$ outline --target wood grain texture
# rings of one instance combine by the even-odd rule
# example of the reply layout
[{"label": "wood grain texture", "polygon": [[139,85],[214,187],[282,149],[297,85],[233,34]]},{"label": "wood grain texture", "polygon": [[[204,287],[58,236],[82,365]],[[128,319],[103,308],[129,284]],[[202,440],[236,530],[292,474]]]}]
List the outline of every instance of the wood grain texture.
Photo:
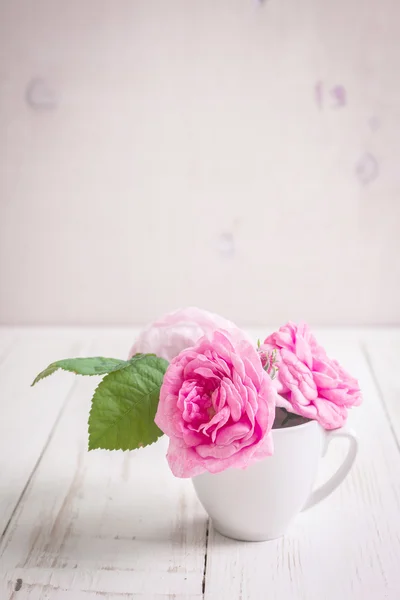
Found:
[{"label": "wood grain texture", "polygon": [[[361,351],[360,345],[343,337],[340,341],[324,333],[322,337],[330,354],[341,360],[346,367],[359,378],[364,394],[364,404],[352,412],[349,422],[359,434],[361,449],[355,467],[340,488],[319,505],[299,516],[283,539],[262,544],[245,544],[223,538],[211,528],[207,556],[205,599],[229,600],[235,598],[242,600],[264,598],[271,600],[293,599],[316,600],[354,600],[375,599],[398,600],[400,591],[400,462],[395,440],[380,401],[377,389]],[[326,478],[335,468],[343,455],[344,448],[338,442],[332,445],[321,465],[321,477]]]},{"label": "wood grain texture", "polygon": [[[125,358],[135,336],[135,330],[57,329],[0,330],[0,349],[5,348],[0,368],[0,404],[3,416],[0,425],[0,464],[3,476],[0,481],[0,517],[12,518],[0,546],[0,600],[265,600],[398,600],[400,587],[400,464],[396,438],[400,426],[397,406],[399,391],[395,373],[400,339],[399,330],[320,330],[315,333],[330,355],[339,359],[359,379],[364,392],[364,404],[352,412],[349,421],[359,434],[361,450],[353,471],[338,490],[319,505],[297,517],[284,539],[254,544],[232,541],[217,534],[211,526],[207,541],[207,519],[194,494],[190,481],[173,479],[165,460],[166,438],[143,450],[129,453],[87,452],[86,427],[90,398],[98,378],[74,378],[71,374],[57,373],[31,390],[29,386],[34,375],[50,361],[77,353]],[[327,457],[321,463],[320,481],[327,478],[343,457],[346,447],[338,441],[331,444]],[[260,327],[251,332],[254,338],[270,331],[272,327]]]},{"label": "wood grain texture", "polygon": [[160,595],[158,594],[145,595],[133,593],[111,594],[106,592],[76,591],[71,591],[54,588],[50,586],[45,587],[40,585],[22,585],[19,592],[13,591],[11,596],[6,596],[10,600],[21,600],[21,598],[28,600],[195,600],[203,596],[197,596],[177,594]]},{"label": "wood grain texture", "polygon": [[0,538],[11,516],[17,502],[49,437],[51,431],[66,398],[74,383],[71,377],[62,377],[58,381],[50,380],[43,387],[29,388],[34,376],[56,356],[66,356],[79,353],[84,345],[75,339],[63,339],[53,335],[49,337],[44,334],[30,339],[22,338],[7,330],[2,330],[0,340],[0,347],[6,352],[0,364],[0,403],[2,411],[0,422]]},{"label": "wood grain texture", "polygon": [[[202,592],[206,523],[206,518],[195,496],[190,482],[172,478],[165,460],[166,438],[138,452],[87,452],[87,421],[91,395],[98,382],[97,378],[78,378],[50,442],[15,514],[2,544],[0,557],[3,575],[3,584],[10,598],[17,581],[21,579],[23,583],[16,598],[20,599],[40,597],[76,599],[96,597],[123,598],[200,598]],[[90,355],[103,354],[118,357],[125,357],[131,344],[126,335],[100,337],[91,346]],[[58,374],[51,378],[58,382]]]},{"label": "wood grain texture", "polygon": [[399,374],[400,352],[400,340],[398,336],[392,334],[384,341],[377,339],[366,338],[364,345],[364,350],[382,400],[383,406],[389,420],[400,450],[400,383]]}]

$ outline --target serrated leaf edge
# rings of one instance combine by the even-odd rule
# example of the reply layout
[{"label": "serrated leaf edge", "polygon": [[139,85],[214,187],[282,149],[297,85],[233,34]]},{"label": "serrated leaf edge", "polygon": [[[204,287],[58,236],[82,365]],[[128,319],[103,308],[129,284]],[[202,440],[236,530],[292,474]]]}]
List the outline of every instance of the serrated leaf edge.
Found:
[{"label": "serrated leaf edge", "polygon": [[[151,354],[137,353],[129,359],[124,361],[123,359],[112,359],[115,360],[119,360],[122,364],[117,365],[111,370],[107,373],[97,373],[85,374],[79,373],[71,369],[68,369],[61,365],[59,363],[65,360],[72,360],[88,358],[101,358],[110,359],[110,357],[75,357],[67,359],[61,359],[50,364],[42,371],[37,375],[31,385],[32,387],[37,383],[53,374],[59,370],[60,370],[80,376],[90,377],[97,376],[107,375],[115,371],[120,370],[125,368],[134,362],[146,356],[156,356],[155,354]],[[46,371],[50,371],[47,374]]]},{"label": "serrated leaf edge", "polygon": [[[136,448],[116,448],[111,450],[107,448],[100,446],[91,447],[91,441],[93,438],[93,434],[90,433],[90,420],[93,408],[93,400],[98,390],[102,385],[107,377],[115,372],[115,370],[105,375],[100,383],[96,387],[93,394],[87,423],[88,427],[88,451],[91,452],[97,450],[118,451],[127,452],[144,447],[150,446],[158,441],[164,434],[162,430],[155,424],[160,433],[154,441]],[[152,356],[168,364],[168,362],[164,359],[154,354],[141,354],[140,358],[147,356]],[[144,394],[136,388],[133,388],[142,396],[147,396],[153,392],[156,387],[146,394]],[[132,406],[130,409],[126,411],[119,420],[122,418],[132,410]],[[122,382],[121,381],[120,385],[126,385],[132,387]],[[139,355],[134,355],[138,357],[139,359]],[[157,371],[153,366],[152,368]],[[104,433],[100,436],[103,437]]]}]

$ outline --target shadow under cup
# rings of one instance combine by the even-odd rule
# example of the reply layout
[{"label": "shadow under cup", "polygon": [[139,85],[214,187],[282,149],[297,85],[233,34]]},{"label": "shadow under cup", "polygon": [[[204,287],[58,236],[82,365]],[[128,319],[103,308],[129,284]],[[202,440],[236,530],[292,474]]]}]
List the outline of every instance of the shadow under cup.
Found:
[{"label": "shadow under cup", "polygon": [[[300,511],[317,503],[331,493],[343,480],[351,468],[357,453],[357,438],[351,430],[344,428],[326,432],[316,421],[309,421],[304,423],[280,429],[273,429],[274,454],[254,464],[245,470],[230,468],[218,474],[204,473],[192,479],[198,498],[212,520],[216,530],[227,537],[245,541],[264,541],[277,538],[283,535],[291,521]],[[316,480],[320,458],[325,452],[327,445],[333,437],[345,437],[350,441],[348,452],[344,461],[335,474],[316,491],[312,491]]]}]

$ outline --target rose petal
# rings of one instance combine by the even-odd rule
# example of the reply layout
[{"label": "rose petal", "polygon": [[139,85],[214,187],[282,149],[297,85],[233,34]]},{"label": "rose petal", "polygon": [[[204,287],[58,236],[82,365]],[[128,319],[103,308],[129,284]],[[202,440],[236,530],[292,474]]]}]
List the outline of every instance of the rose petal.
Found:
[{"label": "rose petal", "polygon": [[241,439],[246,438],[249,432],[249,427],[247,423],[242,422],[238,422],[231,425],[227,426],[218,432],[218,434],[216,437],[216,444],[219,446],[224,446],[232,444],[232,443]]},{"label": "rose petal", "polygon": [[277,350],[279,358],[279,367],[276,388],[283,398],[278,400],[277,405],[282,406],[287,410],[305,417],[317,419],[324,428],[331,429],[344,423],[347,416],[347,407],[361,404],[361,393],[357,380],[346,372],[337,361],[328,357],[324,349],[319,345],[306,324],[287,323],[276,332],[267,337],[261,349]]},{"label": "rose petal", "polygon": [[[242,468],[268,454],[271,450],[269,434],[273,423],[277,394],[275,386],[263,368],[256,350],[246,341],[234,342],[225,331],[216,331],[208,338],[204,337],[193,347],[184,351],[172,361],[165,374],[155,421],[163,431],[168,430],[171,434],[167,458],[173,473],[180,477],[194,476],[204,471],[217,472],[235,466]],[[179,465],[179,454],[183,464]]]}]

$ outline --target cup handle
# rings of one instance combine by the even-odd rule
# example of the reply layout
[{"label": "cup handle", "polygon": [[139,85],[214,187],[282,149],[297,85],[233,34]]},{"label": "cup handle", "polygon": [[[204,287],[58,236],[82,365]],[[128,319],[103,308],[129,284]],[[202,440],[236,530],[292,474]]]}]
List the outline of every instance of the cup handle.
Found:
[{"label": "cup handle", "polygon": [[358,449],[358,440],[355,433],[351,428],[343,427],[338,429],[329,431],[325,431],[325,444],[323,452],[323,456],[325,455],[330,443],[333,438],[343,437],[348,439],[349,445],[347,454],[343,463],[329,480],[321,486],[312,492],[303,509],[306,510],[318,503],[332,493],[343,481],[349,472],[355,460]]}]

